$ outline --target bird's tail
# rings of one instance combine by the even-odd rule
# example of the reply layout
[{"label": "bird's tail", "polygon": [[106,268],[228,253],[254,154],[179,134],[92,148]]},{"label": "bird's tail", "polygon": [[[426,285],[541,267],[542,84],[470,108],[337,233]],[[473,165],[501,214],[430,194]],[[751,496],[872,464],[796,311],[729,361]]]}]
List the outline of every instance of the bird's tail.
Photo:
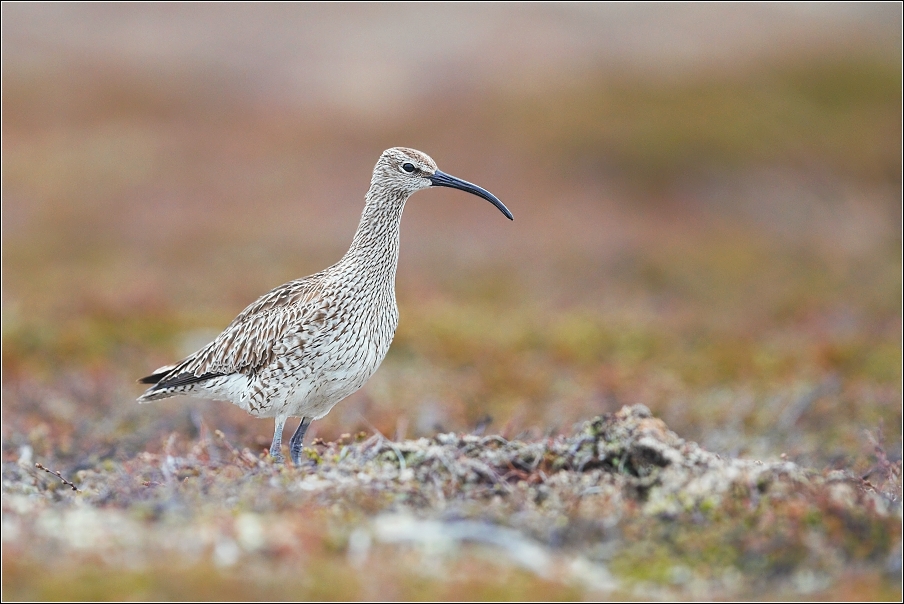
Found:
[{"label": "bird's tail", "polygon": [[154,385],[136,400],[141,403],[154,401],[189,392],[195,390],[196,386],[212,379],[222,377],[227,374],[216,372],[209,372],[198,375],[191,371],[186,369],[186,364],[191,363],[192,357],[189,358],[175,365],[161,367],[150,375],[140,379],[139,383]]},{"label": "bird's tail", "polygon": [[154,385],[136,400],[140,403],[145,403],[166,398],[174,394],[169,391],[160,388],[160,384],[178,365],[169,365],[157,369],[153,373],[138,380],[138,383]]}]

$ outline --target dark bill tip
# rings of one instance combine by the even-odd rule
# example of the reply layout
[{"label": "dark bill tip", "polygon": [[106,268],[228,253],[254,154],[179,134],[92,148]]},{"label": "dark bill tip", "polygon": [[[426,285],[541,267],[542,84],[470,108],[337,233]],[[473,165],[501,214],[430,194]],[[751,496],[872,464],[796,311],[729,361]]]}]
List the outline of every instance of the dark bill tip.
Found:
[{"label": "dark bill tip", "polygon": [[476,185],[436,170],[434,174],[429,177],[433,186],[438,186],[454,188],[476,195],[490,202],[505,215],[508,219],[513,220],[513,215],[503,203],[490,192]]}]

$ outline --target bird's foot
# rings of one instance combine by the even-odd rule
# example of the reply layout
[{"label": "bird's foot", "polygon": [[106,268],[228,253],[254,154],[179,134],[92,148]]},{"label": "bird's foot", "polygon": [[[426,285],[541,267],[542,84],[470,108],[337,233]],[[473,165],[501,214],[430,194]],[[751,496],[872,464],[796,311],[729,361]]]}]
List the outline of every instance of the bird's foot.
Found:
[{"label": "bird's foot", "polygon": [[302,418],[297,428],[290,441],[290,455],[295,466],[297,467],[301,465],[301,458],[303,451],[303,439],[308,427],[312,420],[310,417],[302,417]]},{"label": "bird's foot", "polygon": [[296,468],[316,468],[319,463],[315,452],[313,456],[304,454],[304,449],[299,447],[299,450],[291,450],[290,453],[293,464]]},{"label": "bird's foot", "polygon": [[[302,463],[301,452],[292,451],[291,456],[294,466],[299,467],[303,464]],[[310,460],[305,459],[305,463]]]},{"label": "bird's foot", "polygon": [[269,454],[270,460],[275,464],[281,465],[285,463],[285,458],[280,449],[271,447]]}]

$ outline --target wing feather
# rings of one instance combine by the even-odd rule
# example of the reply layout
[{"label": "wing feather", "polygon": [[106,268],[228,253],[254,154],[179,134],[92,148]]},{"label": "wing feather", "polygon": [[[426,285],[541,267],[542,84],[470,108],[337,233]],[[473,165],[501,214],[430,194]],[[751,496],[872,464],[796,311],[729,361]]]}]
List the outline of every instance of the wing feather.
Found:
[{"label": "wing feather", "polygon": [[201,382],[213,378],[239,373],[253,375],[271,363],[276,356],[290,349],[300,349],[296,354],[301,354],[306,344],[311,341],[322,327],[329,312],[329,300],[320,289],[320,273],[307,278],[289,282],[265,294],[241,312],[219,336],[206,346],[174,366],[163,368],[170,370],[163,374],[159,372],[140,380],[144,383],[157,383],[148,392],[160,391]]}]

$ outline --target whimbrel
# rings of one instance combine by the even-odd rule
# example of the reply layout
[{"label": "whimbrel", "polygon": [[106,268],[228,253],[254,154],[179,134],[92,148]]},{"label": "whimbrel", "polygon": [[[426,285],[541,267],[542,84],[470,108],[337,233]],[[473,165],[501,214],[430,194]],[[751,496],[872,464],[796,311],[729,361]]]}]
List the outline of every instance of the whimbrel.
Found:
[{"label": "whimbrel", "polygon": [[512,214],[499,199],[483,188],[441,172],[428,155],[409,148],[392,148],[383,153],[375,166],[362,217],[348,252],[336,264],[314,275],[286,283],[265,294],[239,314],[225,330],[210,343],[175,365],[162,367],[139,382],[153,385],[137,401],[150,402],[179,394],[230,401],[256,417],[275,417],[275,429],[269,455],[282,462],[281,445],[284,426],[289,416],[302,418],[289,443],[292,462],[299,465],[304,435],[312,420],[323,418],[334,405],[362,387],[374,373],[388,351],[399,320],[394,287],[399,251],[400,220],[405,203],[414,192],[433,186],[456,188],[486,199],[511,220]]}]

